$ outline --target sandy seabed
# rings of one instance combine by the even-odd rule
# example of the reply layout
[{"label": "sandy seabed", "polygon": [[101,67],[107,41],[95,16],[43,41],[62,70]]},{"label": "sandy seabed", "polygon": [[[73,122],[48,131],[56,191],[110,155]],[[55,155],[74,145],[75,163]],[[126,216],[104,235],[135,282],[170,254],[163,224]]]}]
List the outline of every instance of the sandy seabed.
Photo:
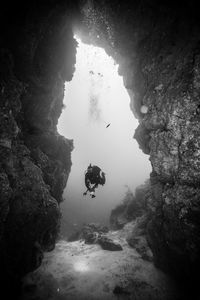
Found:
[{"label": "sandy seabed", "polygon": [[[24,279],[22,300],[105,300],[118,299],[149,300],[174,300],[179,299],[174,283],[168,276],[154,266],[153,263],[142,259],[139,253],[128,245],[126,241],[124,232],[128,227],[123,230],[109,232],[108,236],[122,245],[124,251],[113,251],[102,250],[99,245],[88,245],[83,242],[85,241],[67,242],[62,240],[57,243],[53,252],[46,253],[42,265],[35,271],[27,275]],[[116,287],[120,287],[117,293],[112,293]]]}]

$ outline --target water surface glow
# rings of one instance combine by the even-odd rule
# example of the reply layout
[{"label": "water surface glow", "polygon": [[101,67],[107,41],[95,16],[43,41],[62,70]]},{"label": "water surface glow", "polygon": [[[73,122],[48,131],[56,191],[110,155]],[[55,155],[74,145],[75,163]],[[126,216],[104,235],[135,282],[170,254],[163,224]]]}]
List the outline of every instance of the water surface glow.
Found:
[{"label": "water surface glow", "polygon": [[[75,149],[72,153],[72,168],[65,193],[67,200],[63,205],[68,211],[69,217],[77,215],[79,219],[87,221],[95,221],[100,216],[105,219],[109,216],[111,208],[115,207],[123,197],[125,193],[127,184],[134,191],[136,187],[144,182],[149,176],[151,167],[147,155],[144,155],[133,138],[134,131],[138,125],[138,121],[134,117],[130,109],[130,98],[124,86],[122,77],[117,74],[118,67],[112,58],[107,55],[103,49],[82,43],[78,38],[78,44],[76,62],[76,70],[72,81],[66,84],[66,90],[64,102],[66,107],[63,111],[58,124],[58,129],[59,133],[69,138],[74,140]],[[96,193],[97,197],[93,199],[83,197],[82,194],[85,190],[84,181],[84,172],[90,163],[99,165],[106,174],[106,183],[104,187],[100,186]],[[73,222],[77,222],[77,218],[73,217]],[[106,127],[109,123],[110,127]]]}]

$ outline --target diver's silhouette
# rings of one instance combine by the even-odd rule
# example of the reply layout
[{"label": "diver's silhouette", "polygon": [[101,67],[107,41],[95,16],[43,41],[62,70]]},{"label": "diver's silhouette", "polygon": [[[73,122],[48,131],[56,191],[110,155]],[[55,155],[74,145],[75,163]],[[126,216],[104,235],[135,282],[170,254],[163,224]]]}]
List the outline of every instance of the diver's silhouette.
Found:
[{"label": "diver's silhouette", "polygon": [[87,195],[88,190],[89,191],[92,198],[96,197],[95,194],[95,190],[98,186],[100,183],[100,185],[104,185],[106,180],[105,175],[105,173],[101,171],[101,169],[97,166],[93,166],[90,164],[87,169],[87,170],[85,174],[85,184],[87,188],[86,192],[83,193],[83,195]]}]

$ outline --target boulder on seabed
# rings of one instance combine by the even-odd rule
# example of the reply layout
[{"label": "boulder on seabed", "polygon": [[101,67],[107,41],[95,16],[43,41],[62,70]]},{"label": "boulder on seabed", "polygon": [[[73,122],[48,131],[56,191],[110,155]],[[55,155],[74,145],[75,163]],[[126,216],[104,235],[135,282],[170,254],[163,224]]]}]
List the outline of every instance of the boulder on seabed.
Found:
[{"label": "boulder on seabed", "polygon": [[70,237],[69,237],[68,241],[70,241],[70,242],[82,239],[84,240],[86,244],[98,244],[103,248],[101,249],[112,251],[118,251],[123,250],[120,244],[119,244],[115,242],[111,239],[106,236],[106,235],[109,231],[108,227],[101,225],[97,223],[90,223],[85,225],[84,225],[82,229],[78,232],[77,232]]},{"label": "boulder on seabed", "polygon": [[112,251],[119,251],[123,250],[122,246],[119,244],[115,242],[109,238],[105,236],[100,236],[97,241],[97,243],[103,248],[101,249]]},{"label": "boulder on seabed", "polygon": [[86,243],[90,244],[94,243],[96,239],[98,234],[104,234],[108,232],[109,231],[108,227],[97,223],[88,223],[90,224],[85,224],[82,229],[79,230],[74,232],[68,239],[69,242],[76,241],[81,239],[85,240]]}]

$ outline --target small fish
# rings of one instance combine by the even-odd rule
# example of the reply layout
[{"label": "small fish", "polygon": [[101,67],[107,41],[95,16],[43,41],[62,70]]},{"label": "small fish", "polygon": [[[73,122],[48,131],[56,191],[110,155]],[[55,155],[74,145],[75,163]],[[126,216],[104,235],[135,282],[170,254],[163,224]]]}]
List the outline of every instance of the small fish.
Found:
[{"label": "small fish", "polygon": [[105,127],[108,128],[111,124],[110,123]]}]

